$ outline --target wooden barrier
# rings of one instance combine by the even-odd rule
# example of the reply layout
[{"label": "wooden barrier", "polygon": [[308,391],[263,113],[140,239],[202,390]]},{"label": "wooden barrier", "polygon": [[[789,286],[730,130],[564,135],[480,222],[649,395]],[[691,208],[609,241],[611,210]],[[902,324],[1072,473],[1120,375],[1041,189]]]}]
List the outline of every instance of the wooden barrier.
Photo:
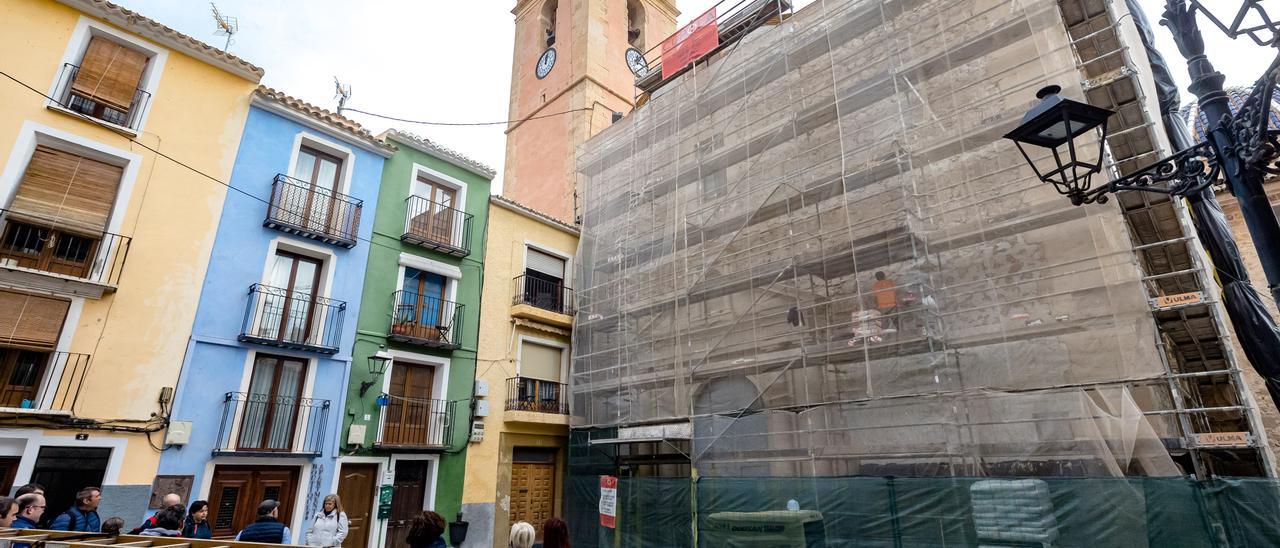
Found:
[{"label": "wooden barrier", "polygon": [[278,546],[299,546],[290,545],[242,542],[227,540],[209,540],[174,537],[160,537],[129,535],[112,536],[100,533],[91,533],[29,529],[0,529],[0,548],[86,548],[106,545],[136,547],[196,548],[244,548]]}]

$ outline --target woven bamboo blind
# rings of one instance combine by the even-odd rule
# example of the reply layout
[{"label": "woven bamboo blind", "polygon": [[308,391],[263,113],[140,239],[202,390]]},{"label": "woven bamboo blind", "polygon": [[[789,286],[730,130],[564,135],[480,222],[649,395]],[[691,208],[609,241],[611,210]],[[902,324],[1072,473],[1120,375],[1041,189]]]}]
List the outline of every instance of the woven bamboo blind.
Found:
[{"label": "woven bamboo blind", "polygon": [[47,297],[0,290],[0,332],[0,345],[21,347],[40,350],[54,350],[71,301]]},{"label": "woven bamboo blind", "polygon": [[40,145],[36,147],[10,208],[14,216],[45,225],[53,224],[55,228],[84,232],[90,235],[99,235],[106,230],[107,221],[115,199],[123,168]]},{"label": "woven bamboo blind", "polygon": [[73,83],[72,90],[76,93],[107,104],[124,112],[128,112],[148,59],[145,54],[122,46],[107,39],[95,37],[91,39]]}]

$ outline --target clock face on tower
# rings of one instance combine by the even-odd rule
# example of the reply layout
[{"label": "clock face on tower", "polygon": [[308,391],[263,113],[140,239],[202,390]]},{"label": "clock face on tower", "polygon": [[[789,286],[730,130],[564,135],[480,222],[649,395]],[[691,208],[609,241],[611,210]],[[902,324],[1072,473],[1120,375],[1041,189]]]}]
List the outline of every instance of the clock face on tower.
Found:
[{"label": "clock face on tower", "polygon": [[539,59],[535,69],[535,74],[538,79],[542,79],[546,77],[554,66],[556,59],[556,52],[555,48],[551,47],[546,49]]},{"label": "clock face on tower", "polygon": [[626,61],[629,68],[637,78],[643,78],[647,73],[649,69],[648,65],[643,53],[633,47],[626,49],[625,55]]}]

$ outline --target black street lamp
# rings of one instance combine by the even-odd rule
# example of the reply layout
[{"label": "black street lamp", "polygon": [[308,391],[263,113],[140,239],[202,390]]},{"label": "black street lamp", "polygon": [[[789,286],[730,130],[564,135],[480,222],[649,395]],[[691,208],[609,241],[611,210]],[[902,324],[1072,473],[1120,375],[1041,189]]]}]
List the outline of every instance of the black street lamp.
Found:
[{"label": "black street lamp", "polygon": [[367,390],[376,383],[376,379],[382,376],[385,372],[392,359],[392,355],[387,350],[385,345],[380,345],[378,351],[368,357],[367,362],[368,370],[373,379],[362,382],[359,389],[359,394],[361,398],[366,394]]},{"label": "black street lamp", "polygon": [[[1075,205],[1106,202],[1108,194],[1127,191],[1154,192],[1186,197],[1200,193],[1222,177],[1236,197],[1266,275],[1273,299],[1280,305],[1280,226],[1262,187],[1266,174],[1280,174],[1280,132],[1269,131],[1268,125],[1273,93],[1280,65],[1280,54],[1256,84],[1237,113],[1232,114],[1223,85],[1225,77],[1214,69],[1204,53],[1204,45],[1195,17],[1196,11],[1211,14],[1196,0],[1188,7],[1185,0],[1168,0],[1161,24],[1169,27],[1182,54],[1187,60],[1192,83],[1189,89],[1197,96],[1200,109],[1209,123],[1208,139],[1160,161],[1140,171],[1097,187],[1091,186],[1091,176],[1101,171],[1101,160],[1079,159],[1075,139],[1097,128],[1105,138],[1107,110],[1059,97],[1057,86],[1046,87],[1037,96],[1043,100],[1027,114],[1020,125],[1004,137],[1014,141],[1041,181],[1050,182]],[[1233,37],[1247,34],[1260,43],[1278,46],[1274,26],[1257,0],[1241,0],[1241,8],[1228,25],[1209,17]],[[1023,145],[1031,145],[1051,149],[1055,166],[1041,169]],[[1065,145],[1068,153],[1064,158],[1060,149]]]}]

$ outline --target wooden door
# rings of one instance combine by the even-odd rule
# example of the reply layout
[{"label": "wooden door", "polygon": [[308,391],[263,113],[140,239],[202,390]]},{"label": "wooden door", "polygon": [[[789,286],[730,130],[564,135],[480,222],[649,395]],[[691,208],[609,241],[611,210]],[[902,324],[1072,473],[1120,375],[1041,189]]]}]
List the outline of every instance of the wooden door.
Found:
[{"label": "wooden door", "polygon": [[241,420],[240,433],[237,440],[238,449],[244,451],[260,451],[287,452],[293,450],[303,386],[306,374],[307,361],[301,359],[259,354],[256,358]]},{"label": "wooden door", "polygon": [[512,463],[512,474],[510,522],[525,521],[534,525],[540,539],[542,534],[541,528],[546,520],[554,516],[555,464],[539,463]]},{"label": "wooden door", "polygon": [[216,538],[232,538],[243,528],[257,520],[256,511],[258,504],[267,499],[279,501],[279,520],[286,525],[291,522],[297,487],[298,468],[261,466],[247,467],[219,466],[215,468],[210,491],[210,514],[208,518]]},{"label": "wooden door", "polygon": [[342,159],[304,146],[300,150],[293,177],[297,182],[307,186],[307,195],[303,204],[302,221],[299,225],[315,230],[327,230],[334,227],[335,203],[342,163]]},{"label": "wooden door", "polygon": [[423,513],[430,461],[414,460],[400,460],[396,462],[395,479],[393,490],[391,518],[388,523],[387,536],[385,544],[386,548],[409,548],[406,539],[414,517]]},{"label": "wooden door", "polygon": [[390,388],[390,400],[385,410],[383,443],[390,445],[415,446],[432,445],[436,434],[437,411],[431,400],[434,375],[434,367],[427,365],[409,363],[396,361],[392,366]]},{"label": "wooden door", "polygon": [[459,238],[455,238],[455,213],[456,189],[419,176],[419,192],[425,192],[425,198],[431,202],[425,205],[425,210],[412,220],[416,232],[434,241],[451,245],[460,245]]},{"label": "wooden door", "polygon": [[277,252],[268,284],[276,290],[269,290],[264,299],[263,309],[260,313],[260,332],[268,338],[293,342],[310,342],[313,329],[313,320],[313,315],[322,265],[319,260],[283,251]]},{"label": "wooden door", "polygon": [[37,393],[44,376],[50,354],[43,352],[5,348],[0,350],[0,407],[21,407],[24,400],[32,402],[34,408]]},{"label": "wooden door", "polygon": [[343,502],[349,521],[349,533],[343,545],[347,548],[369,548],[370,527],[377,524],[373,512],[373,504],[378,486],[377,478],[378,464],[342,464],[338,490],[338,495]]},{"label": "wooden door", "polygon": [[20,464],[21,457],[0,457],[0,494],[8,494],[13,490],[17,469]]}]

